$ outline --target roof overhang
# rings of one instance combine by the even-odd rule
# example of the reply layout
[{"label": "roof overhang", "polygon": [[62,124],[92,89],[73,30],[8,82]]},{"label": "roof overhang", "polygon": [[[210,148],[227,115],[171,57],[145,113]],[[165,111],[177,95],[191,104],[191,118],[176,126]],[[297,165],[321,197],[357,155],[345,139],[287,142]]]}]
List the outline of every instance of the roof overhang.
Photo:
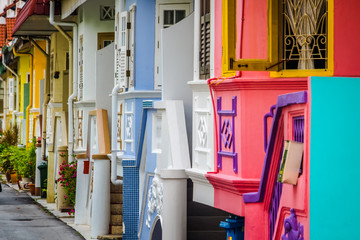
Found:
[{"label": "roof overhang", "polygon": [[62,19],[66,19],[68,17],[72,14],[73,14],[76,9],[81,5],[87,1],[85,0],[62,0],[61,5],[61,17]]},{"label": "roof overhang", "polygon": [[[20,36],[48,36],[53,33],[57,31],[55,27],[50,24],[48,19],[49,17],[49,1],[39,0],[28,0],[22,9],[17,17],[13,30],[13,37]],[[57,5],[55,8],[55,21],[60,20],[60,9]],[[70,31],[72,27],[64,27],[63,29],[66,31]]]}]

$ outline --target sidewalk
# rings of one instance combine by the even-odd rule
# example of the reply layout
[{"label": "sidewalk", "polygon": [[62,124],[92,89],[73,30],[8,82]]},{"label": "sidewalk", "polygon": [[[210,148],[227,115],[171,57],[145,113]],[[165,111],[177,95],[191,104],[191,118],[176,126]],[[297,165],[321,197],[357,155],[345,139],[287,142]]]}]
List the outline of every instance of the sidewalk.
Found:
[{"label": "sidewalk", "polygon": [[68,213],[64,213],[57,210],[56,208],[56,204],[54,203],[47,203],[46,199],[39,198],[41,197],[39,196],[32,196],[29,191],[19,190],[18,186],[17,184],[5,183],[6,184],[10,187],[20,192],[24,192],[30,196],[32,198],[45,209],[72,228],[78,232],[87,240],[91,240],[91,230],[89,225],[82,225],[74,224],[74,218],[73,216],[69,216]]}]

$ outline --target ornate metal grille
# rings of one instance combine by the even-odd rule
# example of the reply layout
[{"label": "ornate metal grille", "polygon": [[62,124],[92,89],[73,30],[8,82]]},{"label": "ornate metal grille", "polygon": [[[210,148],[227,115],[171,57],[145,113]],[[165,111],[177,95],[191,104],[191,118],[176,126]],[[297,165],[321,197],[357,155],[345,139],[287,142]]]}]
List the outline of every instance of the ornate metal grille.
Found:
[{"label": "ornate metal grille", "polygon": [[283,29],[282,60],[284,63],[284,69],[327,69],[328,58],[327,55],[328,42],[327,29],[327,0],[283,0],[282,8],[283,16]]},{"label": "ornate metal grille", "polygon": [[293,120],[293,138],[295,141],[303,143],[304,141],[304,116],[300,116],[298,117],[294,117]]}]

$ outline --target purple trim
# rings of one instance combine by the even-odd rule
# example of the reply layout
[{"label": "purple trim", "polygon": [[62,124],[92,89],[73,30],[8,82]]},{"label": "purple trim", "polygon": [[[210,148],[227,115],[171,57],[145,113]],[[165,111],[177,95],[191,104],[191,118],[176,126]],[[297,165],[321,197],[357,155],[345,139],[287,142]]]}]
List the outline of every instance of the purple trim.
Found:
[{"label": "purple trim", "polygon": [[[222,110],[222,98],[218,96],[217,103],[217,113],[219,117],[219,151],[217,154],[218,167],[221,171],[222,167],[222,157],[224,156],[233,158],[233,169],[236,174],[238,171],[237,154],[235,151],[235,134],[234,136],[235,130],[235,117],[237,114],[237,98],[235,95],[232,99],[232,110]],[[223,116],[231,117],[231,121],[228,119],[222,119]],[[223,145],[224,143],[224,148],[230,151],[223,151]]]},{"label": "purple trim", "polygon": [[[277,181],[277,178],[275,178],[274,181],[274,186],[273,190],[272,197],[269,210],[269,224],[270,240],[274,237],[273,236],[275,228],[276,221],[278,213],[279,206],[282,193],[282,188],[283,184],[282,183]],[[278,172],[280,167],[282,155],[280,155],[279,164],[278,168],[277,169],[277,174]],[[282,147],[282,152],[283,150],[283,145]]]},{"label": "purple trim", "polygon": [[267,184],[268,179],[268,175],[270,170],[271,161],[278,128],[279,120],[281,116],[282,108],[289,105],[307,103],[307,91],[303,91],[301,92],[291,93],[278,96],[277,105],[272,123],[272,127],[270,132],[269,143],[267,147],[264,164],[263,166],[262,175],[258,192],[245,193],[243,196],[243,199],[245,203],[255,202],[259,202],[263,201]]},{"label": "purple trim", "polygon": [[283,225],[284,223],[284,227],[285,231],[281,238],[283,240],[304,240],[304,226],[297,221],[297,217],[294,209],[292,207],[290,210],[290,216],[286,218],[285,219]]},{"label": "purple trim", "polygon": [[267,145],[268,141],[267,131],[268,127],[267,129],[268,123],[267,125],[267,120],[269,117],[273,117],[274,115],[274,111],[276,107],[276,105],[272,105],[270,109],[270,112],[269,112],[264,115],[264,151],[266,152]]}]

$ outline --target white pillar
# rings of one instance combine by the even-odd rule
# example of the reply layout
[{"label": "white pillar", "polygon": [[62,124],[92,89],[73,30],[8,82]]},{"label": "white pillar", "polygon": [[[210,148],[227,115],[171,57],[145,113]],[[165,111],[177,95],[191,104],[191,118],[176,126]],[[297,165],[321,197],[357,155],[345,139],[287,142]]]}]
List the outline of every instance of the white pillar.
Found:
[{"label": "white pillar", "polygon": [[88,161],[88,158],[86,158],[86,154],[79,154],[76,156],[77,164],[77,170],[76,189],[75,210],[75,214],[74,223],[77,224],[89,224],[90,226],[90,206],[91,206],[89,198],[90,190],[90,170],[88,174],[84,174],[84,161]]},{"label": "white pillar", "polygon": [[110,213],[110,160],[108,159],[106,154],[97,154],[92,156],[94,160],[94,170],[93,185],[92,206],[91,229],[91,237],[96,238],[101,235],[105,235],[109,233]]},{"label": "white pillar", "polygon": [[162,180],[163,188],[163,203],[161,217],[162,215],[162,239],[182,240],[186,240],[187,224],[187,179],[188,177],[183,169],[165,169],[159,171],[160,179]]}]

